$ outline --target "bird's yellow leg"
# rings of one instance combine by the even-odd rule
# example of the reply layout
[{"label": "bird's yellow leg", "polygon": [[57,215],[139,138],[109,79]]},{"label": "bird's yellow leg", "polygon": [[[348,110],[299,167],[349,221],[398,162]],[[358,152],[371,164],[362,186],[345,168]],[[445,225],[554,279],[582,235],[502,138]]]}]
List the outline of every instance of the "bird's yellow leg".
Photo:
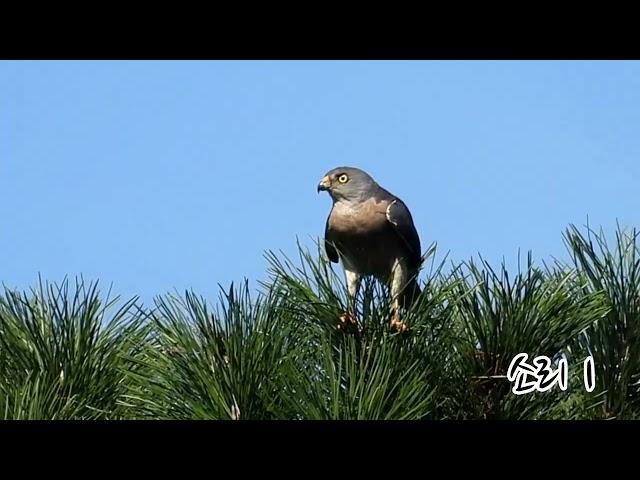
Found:
[{"label": "bird's yellow leg", "polygon": [[401,261],[397,260],[392,267],[391,288],[392,304],[391,327],[400,332],[404,332],[408,330],[408,326],[400,319],[400,296],[403,288],[406,282],[405,268]]},{"label": "bird's yellow leg", "polygon": [[348,292],[347,305],[347,311],[342,314],[339,319],[338,329],[347,332],[358,331],[358,320],[357,320],[355,304],[357,292],[360,280],[360,275],[345,268],[345,272],[347,283]]},{"label": "bird's yellow leg", "polygon": [[408,326],[401,320],[400,313],[400,303],[398,299],[394,299],[393,304],[391,319],[391,327],[401,333],[408,331]]}]

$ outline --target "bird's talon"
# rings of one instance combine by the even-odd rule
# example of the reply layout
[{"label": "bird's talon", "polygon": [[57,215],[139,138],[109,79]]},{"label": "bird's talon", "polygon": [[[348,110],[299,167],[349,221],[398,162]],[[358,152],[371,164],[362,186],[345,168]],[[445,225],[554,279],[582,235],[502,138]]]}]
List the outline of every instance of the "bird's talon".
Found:
[{"label": "bird's talon", "polygon": [[405,323],[398,319],[394,318],[391,322],[391,327],[401,333],[408,331],[408,327]]},{"label": "bird's talon", "polygon": [[339,317],[338,330],[346,332],[359,331],[357,318],[353,314],[349,312],[345,312]]},{"label": "bird's talon", "polygon": [[348,312],[344,312],[340,317],[340,323],[344,325],[345,324],[352,324],[357,325],[357,321],[354,315]]}]

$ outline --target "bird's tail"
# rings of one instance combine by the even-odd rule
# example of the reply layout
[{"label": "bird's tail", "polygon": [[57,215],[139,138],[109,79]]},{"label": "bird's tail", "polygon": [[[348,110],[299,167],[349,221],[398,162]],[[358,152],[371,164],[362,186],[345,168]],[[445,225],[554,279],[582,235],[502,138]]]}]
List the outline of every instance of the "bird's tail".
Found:
[{"label": "bird's tail", "polygon": [[416,302],[422,291],[416,278],[413,278],[407,285],[403,291],[401,297],[401,304],[403,309],[408,309]]}]

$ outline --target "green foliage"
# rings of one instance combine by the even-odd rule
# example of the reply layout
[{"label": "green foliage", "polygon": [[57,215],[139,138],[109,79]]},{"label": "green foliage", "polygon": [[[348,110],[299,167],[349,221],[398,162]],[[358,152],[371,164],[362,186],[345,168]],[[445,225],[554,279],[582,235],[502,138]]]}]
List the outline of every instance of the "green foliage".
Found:
[{"label": "green foliage", "polygon": [[[101,296],[95,283],[42,284],[28,293],[6,289],[0,295],[0,412],[5,419],[398,419],[597,419],[640,418],[640,258],[636,232],[617,231],[615,246],[609,249],[604,234],[569,228],[564,236],[572,262],[542,269],[528,256],[523,267],[512,275],[503,264],[497,270],[481,258],[445,269],[445,261],[435,262],[435,246],[427,251],[420,299],[402,316],[410,330],[400,333],[390,327],[391,302],[388,289],[375,280],[365,279],[354,305],[349,305],[341,269],[325,259],[320,246],[313,253],[300,247],[297,262],[269,251],[270,277],[253,295],[246,283],[221,290],[219,298],[213,303],[191,292],[159,296],[152,308],[143,308],[135,298],[123,303]],[[506,375],[512,358],[521,352],[569,362],[568,388],[515,396]],[[596,389],[588,393],[582,382],[583,362],[590,355],[596,362]],[[348,305],[354,309],[357,326],[346,330],[336,328]]]},{"label": "green foliage", "polygon": [[419,302],[407,313],[406,320],[411,328],[411,334],[401,334],[389,329],[390,305],[389,293],[380,289],[378,282],[364,281],[356,302],[358,330],[351,333],[344,333],[336,329],[337,320],[344,311],[346,303],[346,291],[325,259],[318,260],[307,251],[301,250],[301,267],[296,267],[289,260],[281,261],[273,254],[269,255],[273,281],[267,287],[285,301],[292,320],[299,328],[295,346],[288,357],[286,379],[281,392],[282,404],[288,407],[282,418],[323,419],[417,419],[434,417],[437,410],[437,394],[443,383],[443,367],[447,353],[445,335],[446,325],[451,319],[451,308],[446,306],[451,288],[446,284],[433,289],[438,274],[432,277],[432,288],[427,288]]},{"label": "green foliage", "polygon": [[271,294],[252,301],[246,284],[238,288],[232,287],[222,296],[219,307],[212,310],[205,300],[189,292],[182,296],[168,295],[157,300],[155,310],[148,315],[156,334],[147,347],[147,354],[142,364],[143,368],[137,378],[139,384],[147,388],[144,396],[137,399],[140,416],[154,418],[187,419],[273,419],[274,400],[278,386],[275,382],[295,334],[292,323],[287,321],[286,312],[279,306],[280,300]]},{"label": "green foliage", "polygon": [[466,418],[544,418],[563,398],[562,391],[558,389],[547,392],[518,396],[511,394],[511,384],[506,378],[508,368],[512,359],[521,352],[534,356],[542,355],[554,359],[569,355],[568,347],[573,339],[603,316],[607,310],[603,298],[598,292],[576,297],[573,271],[557,271],[552,275],[547,275],[533,264],[529,255],[525,270],[518,272],[512,280],[503,264],[497,273],[484,260],[481,267],[470,261],[460,275],[460,293],[469,292],[457,305],[456,314],[462,328],[458,342],[457,379],[453,386],[459,389],[459,395],[452,396],[460,401],[454,410]]},{"label": "green foliage", "polygon": [[123,418],[128,415],[121,402],[128,389],[127,372],[133,368],[127,359],[139,355],[141,324],[131,313],[135,299],[128,301],[109,316],[118,299],[101,301],[96,283],[76,282],[75,289],[71,290],[66,279],[61,285],[50,285],[39,282],[39,288],[28,293],[20,293],[6,289],[0,297],[0,407],[3,419],[84,419]]},{"label": "green foliage", "polygon": [[587,228],[586,236],[573,226],[565,234],[565,240],[572,254],[572,258],[582,280],[581,294],[586,297],[595,292],[602,292],[608,309],[607,316],[587,330],[576,342],[575,349],[585,355],[592,355],[597,369],[596,374],[598,392],[604,395],[601,414],[605,418],[638,418],[640,411],[640,255],[637,231],[627,232],[617,229],[614,249],[610,248],[603,233],[598,234]]}]

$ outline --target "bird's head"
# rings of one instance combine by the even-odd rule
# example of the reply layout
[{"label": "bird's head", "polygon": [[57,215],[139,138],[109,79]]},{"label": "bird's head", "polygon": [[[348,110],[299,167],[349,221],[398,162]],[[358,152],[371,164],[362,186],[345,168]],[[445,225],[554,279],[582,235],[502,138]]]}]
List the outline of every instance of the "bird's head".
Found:
[{"label": "bird's head", "polygon": [[378,186],[372,177],[365,172],[357,168],[344,166],[335,168],[326,173],[318,185],[317,191],[327,191],[334,201],[346,200],[347,201],[359,201],[368,198],[374,190]]}]

